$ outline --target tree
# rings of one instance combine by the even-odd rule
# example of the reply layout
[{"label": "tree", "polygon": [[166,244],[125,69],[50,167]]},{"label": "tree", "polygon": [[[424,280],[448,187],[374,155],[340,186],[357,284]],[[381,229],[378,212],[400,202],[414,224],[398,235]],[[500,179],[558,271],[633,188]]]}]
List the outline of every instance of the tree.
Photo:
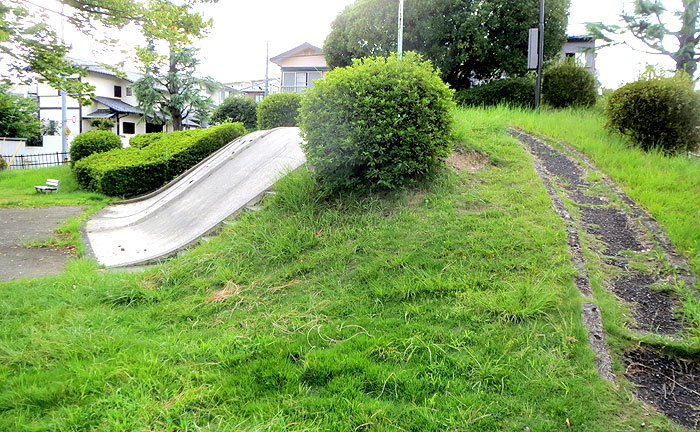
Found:
[{"label": "tree", "polygon": [[[521,76],[527,72],[527,55],[528,29],[537,26],[539,13],[539,0],[406,0],[404,23],[404,49],[419,52],[432,61],[441,71],[441,76],[455,88],[469,88],[473,80],[488,80],[504,76]],[[326,59],[331,67],[348,66],[354,58],[369,56],[385,56],[396,50],[398,0],[358,0],[338,15],[332,24],[332,30],[324,44]],[[545,61],[557,58],[566,38],[566,31],[570,0],[547,0],[545,12]]]},{"label": "tree", "polygon": [[[38,13],[29,9],[23,0],[0,0],[0,60],[4,60],[7,70],[0,76],[27,82],[36,76],[40,82],[45,82],[57,89],[63,89],[84,104],[89,104],[94,88],[88,84],[74,78],[86,73],[84,69],[74,66],[64,58],[70,47],[62,43],[54,30],[46,23],[47,13],[61,13],[41,6]],[[141,18],[140,3],[130,0],[61,0],[68,7],[65,13],[68,23],[89,34],[97,22],[110,27],[120,28],[131,22],[138,22]]]},{"label": "tree", "polygon": [[133,88],[141,109],[149,116],[161,122],[171,122],[175,130],[183,130],[183,120],[193,114],[200,122],[206,120],[211,110],[212,100],[202,95],[202,89],[213,93],[216,83],[210,78],[199,78],[194,75],[199,62],[196,56],[197,50],[191,47],[192,39],[203,37],[213,21],[204,21],[199,13],[192,12],[192,4],[175,5],[168,0],[150,0],[147,14],[143,21],[141,29],[148,46],[137,49],[137,56],[142,65],[144,76],[134,83]]},{"label": "tree", "polygon": [[[669,14],[661,0],[635,0],[634,13],[628,14],[624,13],[620,16],[624,22],[624,26],[608,25],[601,23],[589,23],[588,28],[589,32],[599,39],[612,43],[627,43],[619,41],[619,36],[628,32],[652,50],[649,54],[664,55],[671,57],[676,63],[676,71],[684,71],[693,76],[697,70],[697,63],[700,57],[698,46],[700,42],[700,27],[698,21],[700,17],[700,0],[682,0],[683,9],[675,11],[669,15],[680,18],[680,28],[676,31],[670,30],[668,22]],[[674,44],[669,44],[668,40],[674,40]]]},{"label": "tree", "polygon": [[9,83],[0,83],[0,137],[24,138],[31,139],[37,137],[41,131],[41,124],[37,117],[38,105],[34,99],[22,97],[11,93]]}]

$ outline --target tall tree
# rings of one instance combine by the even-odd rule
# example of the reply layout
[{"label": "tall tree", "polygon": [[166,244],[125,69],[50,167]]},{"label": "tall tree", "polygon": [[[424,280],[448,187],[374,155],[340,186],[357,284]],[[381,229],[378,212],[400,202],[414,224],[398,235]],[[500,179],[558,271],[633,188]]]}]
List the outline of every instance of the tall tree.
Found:
[{"label": "tall tree", "polygon": [[[676,62],[676,71],[686,71],[691,77],[696,73],[700,52],[698,48],[700,41],[700,0],[682,0],[683,9],[669,12],[660,0],[635,0],[634,13],[624,13],[620,15],[625,25],[606,25],[602,23],[589,23],[588,28],[589,32],[599,39],[612,43],[626,43],[620,42],[620,36],[628,32],[650,49],[649,53],[668,56]],[[674,26],[677,30],[672,30],[670,26]]]},{"label": "tall tree", "polygon": [[22,97],[11,93],[10,84],[0,82],[0,137],[28,138],[29,139],[36,137],[40,134],[41,124],[37,117],[38,105],[34,99]]},{"label": "tall tree", "polygon": [[[64,58],[71,47],[61,42],[55,30],[46,23],[49,13],[59,14],[60,12],[26,0],[0,0],[0,61],[4,63],[5,70],[0,74],[0,78],[28,81],[35,77],[57,89],[64,89],[82,103],[91,103],[89,98],[94,90],[90,85],[73,78],[86,73],[83,69],[74,66]],[[65,16],[69,24],[86,33],[90,33],[98,22],[109,27],[120,28],[129,23],[140,19],[140,3],[133,0],[61,0],[66,7]]]},{"label": "tall tree", "polygon": [[[424,55],[440,68],[443,78],[456,88],[470,87],[473,80],[488,80],[505,75],[518,76],[527,72],[527,55],[528,29],[537,26],[539,13],[539,0],[405,0],[404,49],[416,51]],[[332,30],[324,44],[324,50],[329,66],[348,66],[353,58],[378,55],[385,56],[396,49],[398,0],[358,0],[338,15],[332,24]],[[556,58],[565,42],[570,0],[547,0],[545,12],[545,61]]]},{"label": "tall tree", "polygon": [[196,116],[201,121],[205,120],[211,108],[211,99],[203,94],[204,90],[212,91],[215,84],[211,78],[200,78],[195,75],[199,62],[196,56],[197,50],[191,47],[193,40],[203,37],[211,26],[212,20],[205,21],[200,14],[192,11],[192,6],[189,2],[178,6],[167,0],[150,0],[147,13],[141,28],[143,34],[147,42],[147,46],[138,48],[137,53],[144,76],[135,82],[133,86],[140,107],[146,115],[164,122],[171,122],[175,130],[182,130],[184,120],[191,114]]}]

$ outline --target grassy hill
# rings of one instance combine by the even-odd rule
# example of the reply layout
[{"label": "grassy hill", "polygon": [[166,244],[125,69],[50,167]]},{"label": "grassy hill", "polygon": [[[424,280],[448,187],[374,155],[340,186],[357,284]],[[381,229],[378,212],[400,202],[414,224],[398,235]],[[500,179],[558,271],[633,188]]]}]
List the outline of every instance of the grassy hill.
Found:
[{"label": "grassy hill", "polygon": [[459,151],[450,165],[419,187],[400,193],[367,197],[345,196],[330,201],[319,198],[311,173],[301,170],[282,180],[262,211],[247,214],[211,241],[143,274],[102,272],[87,260],[74,260],[63,276],[0,284],[0,430],[121,431],[211,431],[268,430],[543,431],[571,429],[590,431],[640,430],[677,430],[665,419],[648,411],[624,389],[617,391],[597,375],[580,318],[580,297],[575,285],[564,229],[524,150],[503,130],[507,117],[463,110],[455,116]]}]

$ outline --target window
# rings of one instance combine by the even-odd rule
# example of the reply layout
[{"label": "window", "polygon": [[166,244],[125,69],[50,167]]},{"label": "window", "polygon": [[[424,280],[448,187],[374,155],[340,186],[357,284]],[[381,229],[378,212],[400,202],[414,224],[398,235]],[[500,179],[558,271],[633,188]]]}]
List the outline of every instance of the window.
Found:
[{"label": "window", "polygon": [[308,77],[308,86],[309,88],[313,88],[314,84],[312,83],[316,80],[324,78],[323,77],[323,72],[309,72]]},{"label": "window", "polygon": [[120,86],[116,86],[115,84],[114,89],[114,97],[118,97],[121,98],[122,94],[122,87]]},{"label": "window", "polygon": [[131,122],[123,122],[122,125],[123,133],[126,134],[135,134],[135,123]]},{"label": "window", "polygon": [[258,103],[262,101],[264,97],[264,95],[260,94],[256,94],[255,97],[255,102],[259,102]]},{"label": "window", "polygon": [[223,90],[220,92],[220,96],[221,100],[224,100],[226,97],[226,92],[227,91]]},{"label": "window", "polygon": [[126,96],[132,96],[132,87],[126,87]]}]

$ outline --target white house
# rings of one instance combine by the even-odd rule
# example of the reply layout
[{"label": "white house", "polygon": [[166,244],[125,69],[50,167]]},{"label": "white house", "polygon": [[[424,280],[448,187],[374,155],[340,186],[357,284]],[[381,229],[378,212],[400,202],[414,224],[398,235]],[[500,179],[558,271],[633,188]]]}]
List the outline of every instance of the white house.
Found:
[{"label": "white house", "polygon": [[324,56],[322,49],[308,43],[303,43],[295,48],[271,58],[270,61],[280,66],[282,78],[280,90],[283,92],[302,92],[309,88],[312,88],[315,80],[324,78],[325,74],[329,69]]},{"label": "white house", "polygon": [[[68,138],[69,144],[78,133],[94,129],[89,124],[93,119],[108,119],[116,123],[112,131],[120,136],[124,147],[128,146],[129,139],[135,135],[153,132],[172,131],[171,125],[163,125],[148,121],[139,107],[131,85],[143,75],[137,72],[125,71],[118,74],[113,70],[93,62],[74,59],[69,59],[75,65],[85,67],[88,75],[79,79],[95,87],[95,95],[92,99],[93,104],[83,107],[73,98],[67,97],[67,128],[69,132]],[[28,95],[36,98],[39,106],[39,117],[44,123],[52,122],[58,132],[56,136],[43,136],[43,147],[35,148],[27,147],[26,153],[52,153],[61,151],[60,129],[61,125],[61,99],[60,92],[45,84],[38,84]],[[211,97],[214,105],[218,105],[233,89],[222,84],[221,87],[211,92],[201,89]],[[185,127],[199,127],[198,123],[191,118],[184,120]]]},{"label": "white house", "polygon": [[595,52],[595,39],[591,36],[568,36],[567,41],[562,48],[561,56],[562,60],[569,58],[573,58],[595,76],[597,73],[595,62],[596,53]]}]

